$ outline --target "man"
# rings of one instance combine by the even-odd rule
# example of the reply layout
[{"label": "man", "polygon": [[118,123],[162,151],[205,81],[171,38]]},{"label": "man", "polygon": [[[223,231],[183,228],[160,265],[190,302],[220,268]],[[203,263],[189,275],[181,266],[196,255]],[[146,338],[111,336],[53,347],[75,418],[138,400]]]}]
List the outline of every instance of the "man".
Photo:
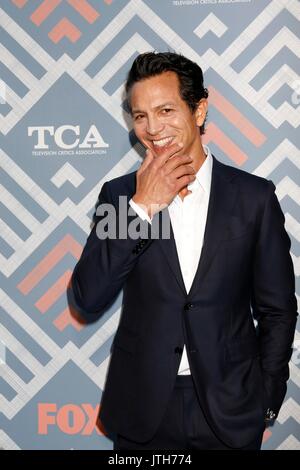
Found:
[{"label": "man", "polygon": [[[272,182],[220,163],[202,143],[207,107],[208,91],[204,88],[202,71],[198,65],[176,53],[146,53],[137,57],[129,73],[126,86],[129,107],[136,136],[148,151],[139,171],[105,182],[100,193],[96,221],[74,273],[72,282],[75,298],[87,322],[102,315],[123,287],[123,309],[114,344],[99,416],[105,428],[116,434],[115,449],[259,449],[266,421],[276,417],[284,398],[289,371],[288,365],[297,317],[293,268],[289,253],[290,241],[284,227],[284,217],[274,192],[275,188]],[[103,207],[112,204],[117,214],[117,226],[121,224],[120,196],[125,197],[131,210],[128,225],[134,220],[149,227],[167,215],[171,223],[170,237],[165,237],[160,227],[158,236],[124,237],[116,236],[104,237],[97,231],[104,219]],[[253,317],[258,321],[255,329]]]}]

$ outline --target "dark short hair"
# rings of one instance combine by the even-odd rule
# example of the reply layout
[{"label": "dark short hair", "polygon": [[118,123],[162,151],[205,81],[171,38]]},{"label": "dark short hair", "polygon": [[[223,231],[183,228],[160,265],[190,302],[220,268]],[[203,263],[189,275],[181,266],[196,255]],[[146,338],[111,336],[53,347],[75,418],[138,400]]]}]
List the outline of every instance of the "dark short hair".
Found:
[{"label": "dark short hair", "polygon": [[[199,65],[180,54],[169,52],[149,52],[137,55],[128,74],[125,86],[127,97],[127,107],[131,113],[130,99],[129,95],[131,89],[136,82],[167,72],[176,72],[179,82],[179,90],[181,98],[186,102],[192,112],[195,111],[200,100],[208,97],[208,90],[204,87],[203,80],[203,74]],[[205,120],[203,124],[200,128],[200,133],[204,135],[205,129]]]}]

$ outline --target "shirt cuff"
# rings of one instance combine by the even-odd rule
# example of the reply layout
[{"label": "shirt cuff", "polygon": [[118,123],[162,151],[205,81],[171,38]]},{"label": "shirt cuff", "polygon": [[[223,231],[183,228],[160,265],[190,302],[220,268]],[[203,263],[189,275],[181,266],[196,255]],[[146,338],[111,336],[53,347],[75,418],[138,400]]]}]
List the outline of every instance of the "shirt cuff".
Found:
[{"label": "shirt cuff", "polygon": [[130,198],[129,204],[136,213],[142,220],[146,220],[147,222],[151,224],[152,222],[149,216],[146,211],[143,210],[141,206],[140,206],[131,199]]}]

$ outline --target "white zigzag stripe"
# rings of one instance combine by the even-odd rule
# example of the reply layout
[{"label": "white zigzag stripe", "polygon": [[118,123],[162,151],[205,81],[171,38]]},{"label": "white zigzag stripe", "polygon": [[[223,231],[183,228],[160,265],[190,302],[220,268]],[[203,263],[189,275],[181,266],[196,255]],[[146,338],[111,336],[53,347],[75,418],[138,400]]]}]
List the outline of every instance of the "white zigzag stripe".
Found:
[{"label": "white zigzag stripe", "polygon": [[264,160],[253,172],[253,174],[267,178],[282,162],[286,159],[290,160],[296,167],[300,169],[300,150],[291,142],[287,139],[284,139]]},{"label": "white zigzag stripe", "polygon": [[95,81],[98,86],[102,87],[124,66],[127,61],[129,57],[136,53],[141,53],[149,51],[151,49],[151,45],[145,40],[136,32],[126,43],[124,43],[117,53],[113,56],[109,62],[100,69],[98,73],[94,76],[93,81]]},{"label": "white zigzag stripe", "polygon": [[11,213],[19,220],[31,231],[36,231],[39,227],[39,222],[35,218],[16,198],[4,187],[0,183],[0,188],[1,198],[2,202]]},{"label": "white zigzag stripe", "polygon": [[[1,45],[0,51],[4,63],[9,67],[14,63],[14,73],[31,91],[22,99],[7,85],[7,102],[14,108],[2,121],[4,134],[8,133],[49,89],[53,86],[65,71],[98,103],[105,108],[118,123],[126,129],[129,121],[120,106],[122,98],[122,86],[110,97],[99,85],[103,87],[133,53],[148,50],[152,46],[136,33],[92,80],[84,70],[91,62],[126,26],[136,14],[160,37],[173,48],[201,64],[204,72],[209,66],[230,84],[234,81],[238,93],[250,103],[271,124],[277,129],[285,120],[295,127],[299,124],[300,113],[285,101],[277,110],[267,102],[285,82],[291,87],[298,76],[290,67],[283,65],[259,91],[254,90],[249,83],[253,78],[280,50],[282,42],[295,53],[300,42],[288,28],[282,28],[265,48],[240,73],[236,73],[230,65],[284,8],[296,17],[300,17],[299,3],[294,0],[273,0],[220,56],[210,49],[201,57],[175,32],[141,0],[131,0],[74,62],[66,53],[56,62],[19,26],[1,9],[0,23],[47,71],[41,80],[36,79],[26,67]],[[92,354],[111,337],[118,322],[120,311],[115,312],[97,332],[80,349],[70,342],[62,349],[42,330],[32,320],[12,299],[0,290],[0,303],[10,316],[44,348],[52,359],[45,367],[3,327],[0,331],[9,349],[16,354],[36,376],[26,385],[17,374],[6,365],[1,369],[3,378],[16,390],[17,396],[10,402],[0,395],[0,407],[6,417],[13,418],[71,358],[96,385],[103,387],[105,373],[110,360],[108,356],[97,368],[90,359]],[[11,275],[56,228],[68,216],[88,233],[90,229],[90,221],[87,214],[94,204],[102,182],[125,173],[139,159],[135,151],[130,151],[122,159],[85,197],[77,206],[68,198],[58,205],[24,172],[4,152],[0,155],[6,171],[50,215],[44,223],[39,223],[21,203],[4,188],[5,203],[10,210],[18,211],[17,218],[35,232],[24,242],[1,220],[0,231],[16,251],[8,260],[0,256],[6,277]],[[286,139],[266,159],[256,170],[262,175],[268,175],[286,158],[300,168],[299,151]],[[280,199],[287,195],[299,202],[299,187],[289,178],[284,178],[279,184],[277,190]],[[206,32],[212,31],[220,38],[227,28],[215,15],[209,14],[201,24]],[[280,415],[282,423],[295,414],[299,423],[299,406],[292,398],[285,403]],[[299,242],[299,223],[287,212],[286,217],[286,228]],[[291,434],[278,448],[300,448],[300,442]],[[0,441],[4,448],[17,448],[16,444],[1,430]],[[79,185],[83,176],[69,168],[68,179]],[[291,379],[299,386],[299,368],[291,362]],[[64,181],[62,167],[52,178],[54,184],[61,185]],[[299,259],[292,255],[296,273],[300,273]],[[193,31],[201,37],[200,25]]]},{"label": "white zigzag stripe", "polygon": [[[300,188],[290,177],[286,176],[278,183],[276,189],[276,193],[278,197],[279,201],[286,196],[288,196],[296,202],[300,201]],[[300,228],[300,224],[288,213],[286,215],[286,229],[293,235],[299,233]],[[296,277],[300,275],[300,256],[296,257],[292,252],[291,254],[293,261],[295,273]]]},{"label": "white zigzag stripe", "polygon": [[[90,231],[90,219],[87,214],[95,204],[100,188],[105,180],[114,178],[127,172],[139,158],[135,150],[141,146],[139,145],[129,151],[94,187],[77,205],[67,198],[59,205],[52,200],[41,187],[36,184],[19,166],[2,151],[0,149],[0,162],[4,170],[50,215],[44,222],[40,223],[4,188],[5,204],[14,212],[16,217],[30,229],[34,226],[34,231],[24,242],[17,238],[15,239],[19,244],[16,251],[7,259],[0,254],[1,271],[8,277],[28,258],[37,247],[41,245],[46,238],[63,222],[66,217],[72,218],[75,223],[87,233]],[[2,225],[6,228],[6,224],[2,220]],[[12,230],[7,226],[7,231]],[[13,209],[18,207],[18,211]]]},{"label": "white zigzag stripe", "polygon": [[[247,97],[248,103],[262,115],[265,120],[277,128],[285,121],[287,122],[296,128],[299,124],[300,120],[299,113],[295,113],[295,109],[288,103],[284,103],[287,105],[283,108],[284,115],[282,115],[266,100],[264,95],[265,89],[257,91],[246,82],[240,78],[240,74],[231,68],[222,56],[217,55],[213,50],[209,49],[203,56],[206,62],[210,63],[211,67],[225,80],[230,84],[235,83],[235,91],[240,94],[243,98]],[[283,66],[282,71],[278,73],[285,75],[286,83],[290,83],[290,75],[298,79],[298,76],[289,68]],[[274,79],[272,78],[267,82],[271,88],[273,83],[278,78],[277,75]],[[285,83],[281,83],[282,86]]]},{"label": "white zigzag stripe", "polygon": [[0,43],[0,53],[1,61],[9,70],[13,70],[14,75],[22,82],[24,83],[26,87],[30,89],[33,87],[39,86],[39,81],[13,54],[2,45]]},{"label": "white zigzag stripe", "polygon": [[[17,207],[16,217],[30,229],[34,223],[35,230],[29,238],[23,242],[16,234],[11,243],[17,250],[8,260],[1,255],[3,273],[8,276],[14,272],[66,217],[70,217],[80,227],[88,233],[90,229],[90,220],[87,214],[93,206],[103,182],[126,173],[139,157],[133,148],[119,162],[76,206],[68,197],[59,206],[11,159],[5,153],[0,151],[0,159],[3,168],[43,209],[49,213],[49,217],[42,223],[37,222],[19,202],[6,190],[3,192],[8,207],[12,210]],[[297,158],[298,153],[295,148],[289,141],[285,140],[255,171],[254,173],[266,176],[283,161],[283,158],[288,158],[298,165]],[[280,200],[287,194],[295,201],[299,201],[299,188],[290,178],[286,177],[277,185],[277,194]],[[287,218],[288,224],[286,229],[293,234],[299,231],[298,223],[288,213]],[[1,222],[2,227],[9,233],[13,232],[5,223]],[[299,276],[299,260],[295,259],[295,266],[296,272]],[[291,153],[292,157],[284,157],[287,151]],[[28,213],[30,219],[26,218]]]},{"label": "white zigzag stripe", "polygon": [[[283,27],[271,40],[254,58],[254,59],[247,64],[244,68],[240,74],[240,76],[249,83],[278,53],[281,49],[287,45],[290,47],[294,54],[300,57],[300,39],[286,27]],[[269,92],[273,94],[277,90],[273,90]]]},{"label": "white zigzag stripe", "polygon": [[277,185],[276,189],[276,193],[278,197],[279,200],[283,199],[287,195],[296,202],[300,200],[300,188],[289,176],[285,176]]},{"label": "white zigzag stripe", "polygon": [[220,38],[228,29],[226,25],[215,15],[211,13],[194,29],[194,33],[201,39],[209,32],[213,32],[216,36]]},{"label": "white zigzag stripe", "polygon": [[[12,419],[49,381],[53,377],[54,377],[70,359],[99,387],[103,388],[106,371],[106,367],[103,367],[103,363],[96,367],[90,359],[90,358],[111,336],[115,332],[120,316],[120,309],[118,309],[84,345],[80,348],[69,341],[62,349],[0,288],[0,305],[50,356],[51,360],[44,366],[5,328],[0,325],[0,335],[9,350],[13,352],[26,367],[33,373],[34,377],[29,383],[24,383],[10,367],[6,363],[5,367],[1,367],[1,375],[6,381],[18,394],[10,401],[0,394],[0,409],[8,419]],[[107,363],[107,358],[102,362]]]},{"label": "white zigzag stripe", "polygon": [[[19,107],[22,106],[23,102],[21,98],[14,92],[8,84],[5,84],[5,102],[6,102],[13,108]],[[0,122],[4,122],[4,120],[1,116],[0,120],[1,118]],[[1,83],[3,84],[4,82],[2,81]]]},{"label": "white zigzag stripe", "polygon": [[[98,367],[94,365],[90,358],[114,333],[119,322],[120,314],[120,309],[110,316],[94,335],[80,348],[69,341],[62,349],[0,288],[0,304],[3,308],[49,355],[52,358],[46,366],[43,366],[4,328],[0,328],[1,337],[4,339],[8,349],[15,353],[19,358],[33,374],[34,378],[26,385],[7,365],[0,371],[4,371],[2,375],[9,385],[16,390],[17,396],[10,402],[0,395],[0,403],[1,409],[7,418],[11,419],[45,386],[70,359],[99,387],[103,389],[107,370],[110,360],[110,356],[106,357]],[[298,377],[295,381],[295,366],[291,361],[291,378],[297,383]]]},{"label": "white zigzag stripe", "polygon": [[[285,66],[267,82],[260,91],[255,91],[243,77],[243,72],[239,73],[235,72],[229,64],[238,56],[259,33],[268,24],[285,8],[295,15],[296,7],[294,1],[284,1],[273,0],[220,57],[211,48],[201,57],[190,46],[141,0],[131,0],[113,20],[83,52],[74,62],[66,53],[56,62],[6,14],[2,11],[2,18],[0,22],[14,38],[18,38],[21,45],[27,42],[31,46],[28,50],[34,52],[34,58],[39,61],[47,71],[39,82],[39,86],[33,87],[22,100],[18,97],[8,88],[8,99],[13,108],[6,117],[2,118],[3,124],[2,128],[5,135],[11,129],[56,81],[64,73],[68,73],[72,77],[123,126],[126,126],[120,106],[96,85],[99,73],[96,80],[89,78],[84,69],[103,49],[128,23],[136,14],[148,25],[168,44],[173,48],[201,64],[204,71],[210,66],[223,77],[229,84],[234,83],[237,91],[244,99],[245,95],[249,103],[260,112],[265,119],[277,128],[286,120],[295,127],[300,123],[300,114],[288,103],[281,104],[281,113],[266,101],[269,97],[268,92],[270,88],[282,86],[284,82],[290,84],[298,77],[289,67]],[[284,27],[280,34],[289,42],[285,44],[293,50],[296,43],[294,34]],[[19,74],[21,77],[23,68],[19,68]],[[109,71],[109,63],[105,68]]]},{"label": "white zigzag stripe", "polygon": [[222,55],[224,62],[231,63],[241,54],[262,31],[279,15],[283,9],[286,9],[295,16],[299,16],[299,6],[297,0],[272,0],[266,7],[244,30],[230,45]]},{"label": "white zigzag stripe", "polygon": [[288,232],[299,242],[300,242],[300,223],[297,222],[289,213],[285,213],[285,226]]},{"label": "white zigzag stripe", "polygon": [[280,410],[278,417],[278,422],[282,424],[286,422],[289,418],[293,418],[299,425],[300,423],[300,407],[298,403],[296,403],[294,399],[290,397],[283,404]]},{"label": "white zigzag stripe", "polygon": [[296,365],[291,361],[289,364],[290,370],[290,377],[293,382],[300,388],[300,374],[299,367]]},{"label": "white zigzag stripe", "polygon": [[7,348],[13,352],[17,357],[21,357],[24,364],[29,370],[34,371],[35,374],[40,374],[42,371],[42,367],[40,363],[36,359],[23,345],[23,344],[18,341],[4,326],[0,324],[0,332],[2,340],[5,342]]},{"label": "white zigzag stripe", "polygon": [[300,256],[296,257],[292,252],[291,255],[294,267],[295,272],[295,276],[297,276],[297,278],[300,274]]},{"label": "white zigzag stripe", "polygon": [[19,446],[2,430],[0,430],[0,448],[6,450],[20,450]]},{"label": "white zigzag stripe", "polygon": [[277,450],[300,450],[300,442],[294,435],[290,434],[276,449]]},{"label": "white zigzag stripe", "polygon": [[122,30],[124,26],[128,24],[136,14],[136,7],[135,3],[131,0],[112,20],[106,27],[87,47],[78,57],[75,62],[78,67],[79,68],[84,70],[107,46],[109,44],[113,41]]},{"label": "white zigzag stripe", "polygon": [[55,186],[60,188],[66,181],[68,181],[74,186],[77,188],[84,180],[85,179],[81,173],[76,169],[68,162],[67,162],[52,176],[51,180],[52,182]]},{"label": "white zigzag stripe", "polygon": [[0,232],[3,239],[5,239],[6,243],[8,244],[15,250],[21,249],[21,248],[23,244],[23,240],[6,224],[0,218]]},{"label": "white zigzag stripe", "polygon": [[[263,162],[252,173],[266,178],[285,160],[290,160],[296,167],[300,169],[300,150],[293,145],[288,139],[285,139],[279,146],[275,148],[273,152],[265,158]],[[280,201],[287,195],[298,204],[300,200],[300,189],[295,182],[286,176],[279,183],[276,189],[276,193]],[[300,223],[290,214],[285,212],[285,226],[287,231],[298,241],[300,241]],[[292,254],[292,257],[296,276],[300,276],[300,258]]]}]

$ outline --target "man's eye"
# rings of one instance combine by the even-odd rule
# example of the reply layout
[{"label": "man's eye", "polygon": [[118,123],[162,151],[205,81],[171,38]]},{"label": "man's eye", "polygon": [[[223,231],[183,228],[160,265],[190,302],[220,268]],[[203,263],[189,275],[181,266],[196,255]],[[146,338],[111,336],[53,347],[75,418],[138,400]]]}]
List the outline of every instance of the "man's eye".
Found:
[{"label": "man's eye", "polygon": [[162,110],[164,114],[167,114],[171,112],[173,110],[170,108],[165,108]]},{"label": "man's eye", "polygon": [[134,117],[135,122],[136,121],[139,120],[143,118],[143,115],[137,115],[135,116]]}]

